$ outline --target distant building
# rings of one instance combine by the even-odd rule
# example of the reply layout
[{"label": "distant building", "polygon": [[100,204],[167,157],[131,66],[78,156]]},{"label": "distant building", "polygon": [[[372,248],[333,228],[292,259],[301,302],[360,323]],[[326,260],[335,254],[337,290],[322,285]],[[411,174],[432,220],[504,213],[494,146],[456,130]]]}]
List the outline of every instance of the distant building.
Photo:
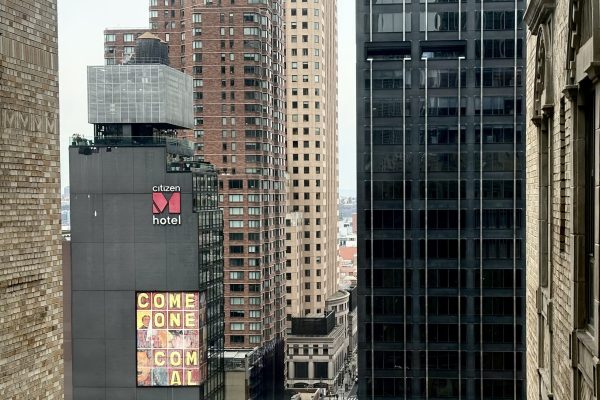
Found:
[{"label": "distant building", "polygon": [[527,296],[527,392],[529,400],[554,399],[591,400],[600,398],[600,341],[599,306],[600,214],[600,43],[600,3],[588,0],[564,2],[533,0],[528,3],[525,19],[528,26],[527,127]]},{"label": "distant building", "polygon": [[0,306],[0,396],[4,399],[63,399],[63,328],[61,232],[58,72],[57,27],[57,0],[1,0],[0,6],[0,163]]}]

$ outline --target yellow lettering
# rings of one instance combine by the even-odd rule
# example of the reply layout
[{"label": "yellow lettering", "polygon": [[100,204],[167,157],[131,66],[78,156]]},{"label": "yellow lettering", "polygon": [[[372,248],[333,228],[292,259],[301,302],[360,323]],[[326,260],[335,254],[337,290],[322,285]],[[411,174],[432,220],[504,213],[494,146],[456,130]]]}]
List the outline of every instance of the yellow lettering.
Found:
[{"label": "yellow lettering", "polygon": [[163,294],[155,294],[153,298],[154,309],[155,308],[163,308],[165,304],[165,299]]},{"label": "yellow lettering", "polygon": [[192,371],[188,370],[187,371],[187,385],[193,385],[197,383],[192,381]]},{"label": "yellow lettering", "polygon": [[171,375],[170,384],[170,385],[175,386],[177,386],[181,385],[181,381],[180,372],[178,371],[172,371]]},{"label": "yellow lettering", "polygon": [[170,312],[169,315],[169,326],[172,328],[176,328],[181,327],[181,313],[177,312]]},{"label": "yellow lettering", "polygon": [[163,366],[165,365],[165,361],[164,356],[165,358],[165,353],[162,351],[156,351],[154,355],[154,362],[155,366]]},{"label": "yellow lettering", "polygon": [[186,366],[194,366],[198,365],[198,361],[197,352],[195,351],[189,351],[187,352],[186,353],[186,358],[185,363],[186,361]]},{"label": "yellow lettering", "polygon": [[187,328],[191,328],[195,327],[195,321],[196,321],[194,313],[185,313],[185,327]]},{"label": "yellow lettering", "polygon": [[138,296],[138,308],[148,308],[149,304],[148,303],[148,297],[149,297],[148,293],[139,293]]},{"label": "yellow lettering", "polygon": [[169,295],[169,307],[172,308],[181,308],[181,294],[177,293],[172,293],[170,294]]},{"label": "yellow lettering", "polygon": [[186,293],[185,296],[185,305],[186,309],[192,309],[195,307],[194,300],[194,294],[192,293]]},{"label": "yellow lettering", "polygon": [[153,315],[154,328],[164,328],[165,326],[165,317],[163,313],[158,312],[154,312]]},{"label": "yellow lettering", "polygon": [[177,366],[181,366],[182,360],[181,353],[179,352],[171,352],[170,355],[170,366],[172,367]]}]

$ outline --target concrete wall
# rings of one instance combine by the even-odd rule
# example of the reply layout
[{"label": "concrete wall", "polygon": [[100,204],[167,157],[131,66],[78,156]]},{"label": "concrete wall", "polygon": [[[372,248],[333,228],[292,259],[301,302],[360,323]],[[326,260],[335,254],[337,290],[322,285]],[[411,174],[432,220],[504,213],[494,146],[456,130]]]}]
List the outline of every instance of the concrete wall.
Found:
[{"label": "concrete wall", "polygon": [[[77,148],[70,148],[72,242],[72,315],[73,395],[75,400],[118,399],[200,399],[200,388],[136,388],[136,358],[135,291],[193,291],[199,289],[198,266],[198,216],[192,213],[192,181],[190,173],[166,173],[165,148],[151,148],[113,147],[109,153],[104,147],[89,155],[79,154]],[[152,186],[161,184],[181,186],[181,212],[182,224],[178,226],[160,226],[152,224]]]}]

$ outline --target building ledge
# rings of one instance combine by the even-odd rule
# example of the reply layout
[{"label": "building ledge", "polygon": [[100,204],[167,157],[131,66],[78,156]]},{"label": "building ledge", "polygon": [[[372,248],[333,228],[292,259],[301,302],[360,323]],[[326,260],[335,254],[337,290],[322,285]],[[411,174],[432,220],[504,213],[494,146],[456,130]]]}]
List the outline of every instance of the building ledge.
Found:
[{"label": "building ledge", "polygon": [[529,29],[532,34],[537,35],[538,30],[540,25],[545,22],[556,7],[556,0],[531,0],[529,4],[525,13],[524,19]]}]

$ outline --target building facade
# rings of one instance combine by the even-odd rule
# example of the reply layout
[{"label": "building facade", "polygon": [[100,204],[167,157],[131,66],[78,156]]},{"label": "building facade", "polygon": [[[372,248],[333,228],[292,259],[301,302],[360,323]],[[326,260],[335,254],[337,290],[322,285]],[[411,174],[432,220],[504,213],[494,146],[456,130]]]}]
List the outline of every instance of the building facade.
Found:
[{"label": "building facade", "polygon": [[524,48],[525,30],[521,24],[525,2],[408,2],[401,0],[357,0],[357,61],[358,295],[359,398],[413,399],[418,398],[525,399],[524,208]]},{"label": "building facade", "polygon": [[[163,64],[132,63],[88,68],[88,121],[94,124],[94,141],[75,137],[69,151],[71,186],[71,315],[69,327],[72,359],[72,399],[140,397],[157,398],[224,399],[223,247],[223,216],[218,204],[218,175],[213,166],[195,158],[193,148],[187,141],[176,138],[177,130],[192,127],[192,78]],[[160,54],[166,54],[166,46],[149,34],[136,42],[136,55],[152,48],[158,60]]]},{"label": "building facade", "polygon": [[0,5],[0,157],[2,161],[0,179],[0,257],[2,264],[0,271],[0,308],[3,312],[0,327],[0,371],[0,392],[3,398],[18,399],[63,399],[63,329],[61,224],[58,103],[57,7],[54,0],[34,1],[1,0]]},{"label": "building facade", "polygon": [[[217,167],[220,181],[220,203],[224,210],[227,223],[224,227],[225,267],[225,342],[228,349],[251,349],[258,346],[267,346],[276,350],[277,371],[283,371],[283,340],[285,333],[285,250],[284,246],[285,192],[285,124],[283,0],[240,0],[223,4],[215,1],[189,2],[152,0],[150,4],[150,30],[169,46],[169,65],[193,76],[194,127],[185,134],[196,145],[196,154]],[[118,55],[126,52],[120,48],[125,36],[140,33],[135,30],[105,30],[106,47],[112,49],[117,58],[105,52],[106,64],[124,62]]]},{"label": "building facade", "polygon": [[289,188],[289,213],[301,213],[300,254],[293,254],[294,262],[298,256],[300,264],[300,282],[287,282],[293,292],[286,295],[286,302],[293,304],[286,308],[287,319],[310,314],[323,314],[326,309],[326,300],[338,290],[336,265],[338,165],[337,148],[338,125],[337,116],[337,0],[321,1],[287,1],[285,6],[286,36],[287,130],[287,170],[291,181]]},{"label": "building facade", "polygon": [[527,387],[529,399],[597,399],[600,395],[598,372],[599,340],[598,289],[600,170],[600,85],[599,81],[600,41],[600,6],[596,1],[530,1],[524,18],[531,34],[528,39],[527,104],[527,314]]}]

